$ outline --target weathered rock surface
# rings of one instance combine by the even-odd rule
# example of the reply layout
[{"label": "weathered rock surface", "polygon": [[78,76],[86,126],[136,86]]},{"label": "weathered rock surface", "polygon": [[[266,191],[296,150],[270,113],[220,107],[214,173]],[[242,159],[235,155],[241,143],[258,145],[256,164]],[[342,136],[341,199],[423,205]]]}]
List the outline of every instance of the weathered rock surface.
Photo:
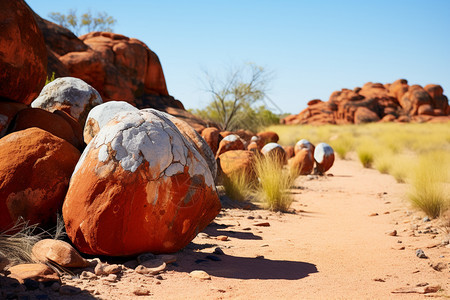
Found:
[{"label": "weathered rock surface", "polygon": [[69,143],[41,129],[35,127],[10,134],[0,139],[0,230],[8,229],[21,216],[32,224],[39,223],[42,227],[56,221],[56,211],[61,208],[71,175],[80,155],[79,151]]},{"label": "weathered rock surface", "polygon": [[220,166],[222,172],[225,176],[229,176],[234,173],[239,172],[243,172],[252,179],[255,175],[254,170],[254,161],[255,155],[253,151],[241,150],[231,150],[233,151],[228,151],[224,153],[219,156]]},{"label": "weathered rock surface", "polygon": [[44,264],[21,264],[10,267],[8,270],[11,273],[7,276],[16,279],[23,284],[25,280],[29,279],[40,282],[56,281],[59,282],[60,280],[58,274],[52,269],[48,266]]},{"label": "weathered rock surface", "polygon": [[308,149],[309,150],[313,153],[314,153],[315,146],[309,141],[305,139],[301,139],[295,144],[294,149],[294,153],[297,154],[300,150],[304,149]]},{"label": "weathered rock surface", "polygon": [[[443,89],[440,85],[430,84],[423,88],[418,85],[409,86],[407,80],[400,79],[391,84],[385,84],[368,82],[361,87],[357,87],[352,90],[348,89],[333,92],[327,102],[315,99],[308,102],[308,107],[302,111],[297,115],[290,115],[281,120],[281,124],[311,124],[315,125],[330,124],[355,124],[371,122],[388,122],[393,121],[402,122],[406,121],[425,122],[445,122],[445,119],[436,118],[435,116],[445,116],[450,114],[448,99],[443,93]],[[418,115],[428,115],[434,117],[428,118],[412,118]]]},{"label": "weathered rock surface", "polygon": [[32,11],[23,0],[15,1],[1,1],[0,4],[0,71],[0,98],[8,99],[12,101],[28,104],[38,95],[45,83],[47,72],[47,58],[46,49],[43,36],[33,17]]},{"label": "weathered rock surface", "polygon": [[159,253],[175,252],[187,245],[219,212],[220,204],[215,187],[213,177],[204,158],[165,115],[157,110],[119,113],[106,125],[98,133],[85,150],[74,171],[63,207],[63,214],[67,233],[78,250],[85,253],[115,256],[130,255],[146,252]]},{"label": "weathered rock surface", "polygon": [[31,107],[36,108],[40,108],[52,112],[56,110],[61,110],[66,112],[78,120],[80,124],[85,124],[86,119],[90,110],[95,106],[103,103],[102,99],[97,91],[91,86],[82,80],[74,77],[61,77],[63,78],[58,78],[45,86],[37,98],[31,103]]},{"label": "weathered rock surface", "polygon": [[277,143],[279,139],[279,137],[277,133],[272,131],[265,131],[267,132],[263,132],[257,133],[257,136],[262,139],[262,144],[264,145],[268,143]]},{"label": "weathered rock surface", "polygon": [[33,260],[44,263],[49,262],[47,261],[53,262],[63,267],[83,268],[89,266],[89,262],[85,259],[68,243],[60,240],[48,239],[43,239],[35,244],[32,249]]},{"label": "weathered rock surface", "polygon": [[271,157],[277,160],[281,163],[284,164],[287,162],[287,158],[286,153],[283,147],[275,142],[272,142],[267,144],[261,149],[261,153],[266,157]]},{"label": "weathered rock surface", "polygon": [[313,150],[312,150],[308,148],[302,148],[296,153],[294,157],[290,162],[290,167],[292,171],[294,174],[303,175],[307,175],[311,173],[313,169],[314,165]]},{"label": "weathered rock surface", "polygon": [[138,109],[130,104],[124,101],[110,101],[96,106],[90,110],[85,123],[84,128],[83,134],[85,143],[88,144],[92,140],[102,127],[108,123],[116,114],[120,112],[133,111],[137,111]]},{"label": "weathered rock surface", "polygon": [[52,113],[39,108],[28,108],[22,110],[16,114],[14,123],[8,132],[15,132],[34,127],[36,127],[46,131],[70,143],[75,147],[81,151],[84,146],[81,129],[77,121],[65,112],[56,110]]},{"label": "weathered rock surface", "polygon": [[216,158],[217,158],[222,154],[228,151],[235,150],[245,150],[244,142],[242,140],[238,135],[232,134],[230,134],[226,136],[220,141],[218,149],[216,153]]},{"label": "weathered rock surface", "polygon": [[315,147],[314,154],[314,159],[316,163],[316,171],[320,174],[322,174],[329,170],[332,166],[335,158],[334,151],[331,146],[325,143],[320,143]]},{"label": "weathered rock surface", "polygon": [[[206,142],[194,128],[184,121],[169,114],[164,114],[168,119],[173,122],[178,129],[188,141],[190,141],[196,148],[199,153],[203,156],[207,163],[213,177],[215,180],[217,173],[217,165],[216,161],[215,156],[208,144]],[[151,108],[149,111],[151,112]]]},{"label": "weathered rock surface", "polygon": [[209,127],[202,130],[201,135],[203,139],[204,139],[211,149],[213,153],[217,153],[218,148],[221,138],[220,134],[220,130],[215,127]]}]

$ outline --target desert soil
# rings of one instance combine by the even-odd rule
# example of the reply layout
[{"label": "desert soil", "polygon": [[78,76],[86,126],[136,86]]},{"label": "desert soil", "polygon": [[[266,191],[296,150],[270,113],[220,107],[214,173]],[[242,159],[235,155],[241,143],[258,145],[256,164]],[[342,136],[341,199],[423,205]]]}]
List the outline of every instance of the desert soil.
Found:
[{"label": "desert soil", "polygon": [[[424,222],[424,215],[410,208],[405,198],[406,184],[397,184],[394,178],[371,169],[364,169],[358,162],[337,160],[329,172],[333,175],[318,177],[299,177],[292,191],[295,200],[292,205],[293,213],[275,213],[259,209],[224,208],[214,222],[193,240],[187,248],[177,254],[176,264],[169,264],[167,270],[158,276],[142,275],[131,269],[125,269],[115,283],[99,279],[90,280],[64,277],[63,283],[84,289],[76,298],[127,299],[136,299],[135,291],[148,296],[138,296],[142,299],[341,299],[411,299],[429,297],[447,297],[450,293],[450,249],[445,240],[448,236],[435,220]],[[190,277],[189,273],[194,270],[203,270],[211,276],[210,281]],[[428,258],[416,257],[416,249],[422,249]],[[435,286],[440,286],[439,291],[425,294],[407,292],[433,291]],[[224,254],[212,254],[217,247],[221,248]],[[219,236],[228,236],[228,241],[218,240]],[[432,266],[441,266],[442,270],[437,272]]]}]

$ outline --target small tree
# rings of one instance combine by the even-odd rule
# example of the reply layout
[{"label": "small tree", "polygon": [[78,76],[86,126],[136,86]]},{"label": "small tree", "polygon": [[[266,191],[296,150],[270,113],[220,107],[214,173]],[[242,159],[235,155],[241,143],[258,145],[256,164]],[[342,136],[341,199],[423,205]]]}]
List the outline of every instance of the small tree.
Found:
[{"label": "small tree", "polygon": [[58,12],[51,12],[48,16],[51,20],[60,25],[67,28],[73,32],[77,35],[79,35],[82,33],[87,33],[93,31],[106,31],[110,32],[113,30],[113,26],[116,24],[116,20],[105,12],[98,12],[95,16],[89,11],[78,17],[75,9],[70,9],[67,14],[63,14]]},{"label": "small tree", "polygon": [[205,73],[208,79],[206,91],[211,94],[212,100],[205,110],[201,111],[200,115],[217,123],[225,130],[235,129],[239,120],[238,116],[242,116],[245,106],[249,107],[253,104],[266,98],[267,87],[270,77],[268,73],[263,68],[252,63],[250,63],[240,68],[232,70],[222,79],[219,77],[212,77],[206,71]]}]

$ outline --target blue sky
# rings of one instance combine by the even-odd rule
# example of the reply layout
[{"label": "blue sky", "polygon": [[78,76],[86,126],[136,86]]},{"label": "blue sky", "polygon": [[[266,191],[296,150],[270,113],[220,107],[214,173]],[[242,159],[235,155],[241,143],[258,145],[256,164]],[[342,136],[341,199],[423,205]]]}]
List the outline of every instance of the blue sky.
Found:
[{"label": "blue sky", "polygon": [[203,70],[208,70],[212,73],[224,73],[229,65],[240,65],[246,62],[253,62],[273,72],[269,96],[284,112],[297,113],[304,109],[309,100],[317,98],[327,101],[331,93],[342,88],[353,88],[369,81],[387,83],[403,77],[411,84],[425,85],[431,83],[443,85],[445,95],[450,96],[450,0],[403,0],[369,1],[354,0],[318,1],[214,0],[192,1],[80,0],[75,1],[25,0],[42,17],[47,18],[50,12],[66,12],[73,7],[78,13],[104,11],[118,20],[113,32],[142,40],[159,56],[164,72],[169,93],[183,102],[186,108],[200,108],[206,106],[210,99],[202,84]]}]

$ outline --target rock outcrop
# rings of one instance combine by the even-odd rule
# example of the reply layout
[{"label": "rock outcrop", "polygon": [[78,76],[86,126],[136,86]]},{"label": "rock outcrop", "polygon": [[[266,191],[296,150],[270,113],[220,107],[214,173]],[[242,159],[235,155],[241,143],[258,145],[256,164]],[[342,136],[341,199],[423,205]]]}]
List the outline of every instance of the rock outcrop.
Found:
[{"label": "rock outcrop", "polygon": [[0,100],[8,100],[28,104],[37,96],[44,85],[47,74],[46,70],[47,62],[47,58],[46,49],[42,33],[35,21],[31,10],[23,0],[17,0],[15,1],[0,1],[0,71]]},{"label": "rock outcrop", "polygon": [[85,253],[115,256],[129,255],[147,252],[158,253],[176,252],[185,246],[215,218],[221,207],[215,187],[213,176],[205,160],[193,144],[184,137],[173,123],[162,113],[155,110],[119,113],[108,124],[103,127],[86,148],[73,173],[63,207],[63,215],[68,235],[78,250]]},{"label": "rock outcrop", "polygon": [[443,90],[440,85],[430,84],[424,88],[418,85],[409,86],[407,80],[403,79],[399,79],[391,84],[385,84],[368,82],[361,87],[357,87],[352,90],[348,89],[333,92],[327,102],[315,99],[308,102],[308,107],[302,111],[297,115],[290,115],[281,120],[281,124],[310,124],[314,125],[331,124],[356,124],[372,122],[411,121],[421,122],[442,121],[450,121],[450,117],[444,118],[438,118],[450,115],[450,111],[447,97],[443,94]]}]

